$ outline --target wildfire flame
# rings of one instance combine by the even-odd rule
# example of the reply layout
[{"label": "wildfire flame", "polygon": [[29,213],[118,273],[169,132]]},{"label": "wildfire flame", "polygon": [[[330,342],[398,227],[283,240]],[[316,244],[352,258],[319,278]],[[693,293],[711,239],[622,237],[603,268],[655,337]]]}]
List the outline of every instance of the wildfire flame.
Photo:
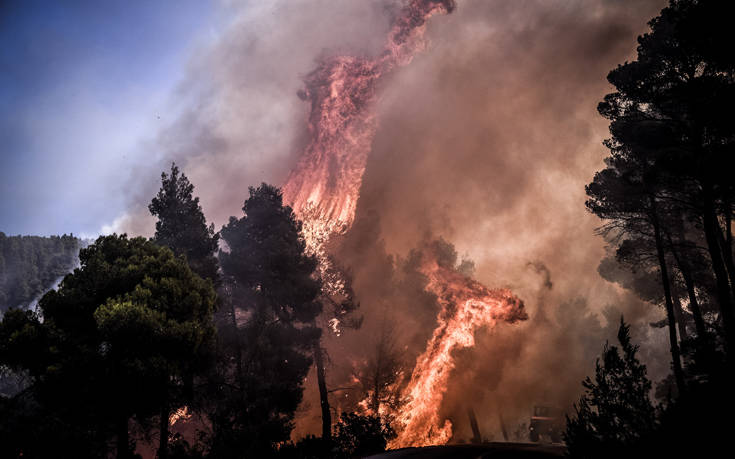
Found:
[{"label": "wildfire flame", "polygon": [[[410,0],[396,17],[382,53],[375,57],[338,56],[326,58],[305,79],[305,87],[298,95],[311,104],[308,123],[311,140],[283,187],[284,201],[290,204],[303,223],[302,229],[309,251],[318,258],[325,291],[338,294],[344,287],[344,280],[335,273],[327,252],[327,244],[333,236],[347,231],[353,223],[362,180],[377,124],[373,106],[377,97],[377,84],[386,73],[398,66],[407,65],[426,44],[424,36],[426,21],[435,13],[450,13],[455,7],[454,0]],[[509,290],[489,290],[480,283],[438,263],[438,257],[430,250],[425,250],[421,271],[428,279],[427,290],[435,294],[442,308],[437,320],[438,324],[424,352],[418,359],[406,389],[409,401],[396,417],[398,434],[390,447],[415,446],[446,443],[451,436],[451,422],[441,424],[438,413],[453,364],[452,350],[474,345],[474,332],[480,327],[493,325],[498,320],[512,322],[526,318],[522,303]]]},{"label": "wildfire flame", "polygon": [[[414,55],[425,47],[424,31],[427,19],[437,12],[451,12],[454,8],[454,0],[411,0],[402,10],[391,29],[383,53],[373,58],[346,56],[327,57],[305,79],[305,88],[298,93],[301,98],[310,101],[311,107],[308,123],[311,139],[295,169],[290,174],[283,188],[284,198],[299,215],[306,213],[320,223],[315,231],[339,232],[352,224],[368,155],[377,125],[372,105],[375,101],[377,84],[381,77],[395,67],[408,64]],[[313,235],[306,233],[307,243],[311,241]]]},{"label": "wildfire flame", "polygon": [[388,444],[390,448],[444,444],[452,437],[452,426],[450,421],[440,422],[438,410],[443,398],[451,371],[454,367],[453,350],[474,346],[474,334],[479,328],[493,326],[499,319],[511,323],[527,318],[522,301],[506,289],[491,290],[478,282],[459,273],[451,267],[440,266],[437,255],[427,246],[422,252],[423,257],[420,270],[428,279],[427,290],[436,295],[442,308],[437,317],[438,324],[423,353],[418,358],[406,390],[408,401],[396,417],[398,436]]}]

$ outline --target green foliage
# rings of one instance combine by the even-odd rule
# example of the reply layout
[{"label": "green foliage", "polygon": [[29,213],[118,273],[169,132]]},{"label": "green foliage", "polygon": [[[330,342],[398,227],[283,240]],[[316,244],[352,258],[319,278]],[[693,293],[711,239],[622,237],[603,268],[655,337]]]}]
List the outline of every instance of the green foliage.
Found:
[{"label": "green foliage", "polygon": [[158,217],[155,235],[153,239],[156,243],[168,247],[178,256],[184,255],[193,271],[203,278],[218,282],[218,267],[215,255],[218,249],[219,235],[214,233],[214,224],[207,226],[198,197],[193,197],[194,187],[173,162],[169,176],[165,172],[161,174],[162,185],[158,193],[149,204],[149,210],[151,214]]},{"label": "green foliage", "polygon": [[[81,267],[65,277],[59,289],[46,294],[39,303],[43,322],[33,312],[10,310],[0,324],[0,364],[29,373],[32,383],[25,396],[31,396],[41,424],[59,423],[53,430],[60,436],[68,435],[76,440],[72,451],[56,451],[56,455],[88,450],[92,456],[101,456],[112,436],[127,436],[127,421],[133,416],[143,421],[158,412],[162,403],[172,392],[179,393],[186,377],[204,371],[210,359],[215,330],[212,321],[216,297],[211,285],[192,272],[182,258],[176,258],[171,251],[144,239],[113,235],[100,237],[95,243],[80,251]],[[42,449],[47,443],[16,445],[25,452],[41,447],[39,455],[45,455]]]},{"label": "green foliage", "polygon": [[6,311],[12,307],[17,308],[26,306],[47,290],[54,286],[54,282],[71,271],[77,262],[77,254],[83,242],[71,235],[45,237],[33,236],[7,236],[0,231],[0,312]]},{"label": "green foliage", "polygon": [[601,359],[597,360],[594,380],[588,377],[582,382],[586,392],[575,407],[575,415],[571,418],[567,418],[567,429],[565,439],[571,457],[587,458],[600,457],[605,454],[615,455],[624,448],[634,445],[653,431],[656,425],[656,413],[649,397],[652,385],[646,374],[646,368],[636,357],[638,346],[631,344],[629,328],[621,319],[618,337],[621,347],[605,345]]},{"label": "green foliage", "polygon": [[219,318],[220,354],[217,381],[219,399],[215,400],[211,416],[213,427],[212,454],[222,456],[241,454],[263,457],[273,453],[277,444],[288,440],[295,411],[302,397],[302,382],[311,364],[309,353],[319,336],[319,329],[314,326],[314,320],[321,310],[317,297],[320,292],[320,283],[316,274],[316,259],[305,254],[305,243],[300,233],[302,225],[295,217],[291,208],[283,205],[280,189],[264,184],[257,188],[252,188],[243,208],[245,216],[239,219],[232,217],[221,233],[228,250],[220,252],[219,256],[224,276],[224,297],[227,313]]},{"label": "green foliage", "polygon": [[245,216],[240,219],[230,218],[229,223],[222,228],[221,235],[228,247],[229,251],[221,251],[219,256],[223,271],[243,289],[248,291],[247,308],[270,308],[273,314],[288,322],[310,323],[322,309],[316,299],[322,285],[314,276],[317,265],[316,258],[305,255],[305,242],[301,234],[302,225],[296,218],[291,208],[283,205],[281,191],[267,183],[257,188],[250,188],[250,196],[245,202],[243,209]]}]

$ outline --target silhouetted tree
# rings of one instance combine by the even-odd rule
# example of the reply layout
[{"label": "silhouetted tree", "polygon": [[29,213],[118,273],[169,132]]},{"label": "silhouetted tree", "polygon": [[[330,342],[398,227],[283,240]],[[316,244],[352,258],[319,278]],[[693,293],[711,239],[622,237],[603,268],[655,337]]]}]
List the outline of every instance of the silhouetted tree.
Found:
[{"label": "silhouetted tree", "polygon": [[[191,269],[203,278],[211,280],[215,285],[219,284],[218,265],[216,255],[218,248],[219,235],[214,232],[214,224],[207,225],[198,197],[193,197],[194,186],[173,162],[169,174],[161,173],[162,184],[157,194],[148,206],[151,214],[158,217],[153,242],[170,248],[176,256],[184,256]],[[176,394],[171,393],[171,397],[164,406],[159,416],[160,445],[158,454],[162,459],[167,456],[169,432],[168,420],[171,410],[179,403],[176,399]],[[193,388],[192,376],[188,375],[186,384],[190,393]]]},{"label": "silhouetted tree", "polygon": [[214,224],[207,225],[198,197],[193,197],[194,186],[190,182],[185,174],[181,173],[176,165],[172,162],[170,174],[162,173],[161,177],[162,185],[156,196],[152,200],[148,207],[152,215],[157,216],[156,231],[152,241],[170,248],[176,256],[184,255],[192,270],[204,279],[211,279],[216,285],[218,281],[218,266],[216,256],[218,249],[219,235],[214,233]]},{"label": "silhouetted tree", "polygon": [[570,456],[580,458],[615,457],[627,447],[635,445],[653,431],[656,426],[655,410],[649,398],[652,382],[647,378],[645,365],[641,364],[636,355],[638,347],[631,343],[629,328],[621,318],[618,336],[620,347],[605,345],[602,356],[597,360],[594,380],[588,376],[582,383],[585,389],[585,394],[575,406],[575,413],[571,418],[567,417],[567,429],[564,436]]},{"label": "silhouetted tree", "polygon": [[361,415],[353,413],[342,413],[339,422],[335,425],[334,440],[338,453],[338,457],[350,458],[371,455],[385,451],[388,441],[395,438],[396,434],[388,422],[376,415]]},{"label": "silhouetted tree", "polygon": [[404,364],[401,353],[396,343],[395,331],[392,324],[385,319],[380,327],[379,334],[374,343],[365,365],[356,376],[360,383],[363,391],[369,400],[368,407],[373,415],[380,417],[380,405],[387,406],[392,412],[400,407],[400,391],[396,384],[403,369]]},{"label": "silhouetted tree", "polygon": [[606,142],[613,153],[607,161],[608,167],[595,174],[594,181],[585,187],[589,198],[586,204],[589,210],[609,222],[600,229],[602,233],[620,241],[635,242],[640,258],[643,252],[653,253],[657,262],[663,293],[669,331],[669,340],[675,377],[680,394],[685,392],[685,384],[678,342],[669,268],[667,264],[662,227],[663,216],[667,211],[659,196],[663,191],[662,179],[649,162],[628,145],[614,145],[612,140]]},{"label": "silhouetted tree", "polygon": [[273,453],[274,445],[289,439],[294,413],[302,397],[302,382],[312,362],[309,355],[321,332],[313,324],[322,307],[317,298],[320,292],[320,282],[316,273],[316,259],[305,254],[305,243],[301,233],[301,224],[295,217],[291,208],[283,205],[281,190],[263,183],[259,188],[250,188],[250,195],[243,207],[244,216],[238,220],[233,216],[220,232],[227,248],[220,252],[229,317],[219,322],[223,335],[231,338],[222,342],[224,363],[220,365],[221,400],[217,402],[211,416],[213,425],[212,454],[223,456],[241,455],[266,456]]},{"label": "silhouetted tree", "polygon": [[322,304],[322,312],[315,320],[313,325],[321,330],[321,335],[318,341],[313,344],[313,355],[319,393],[322,422],[322,439],[327,441],[331,440],[332,422],[329,395],[330,391],[327,386],[326,375],[326,362],[328,358],[326,351],[322,346],[322,339],[326,333],[332,333],[338,336],[348,329],[359,329],[362,324],[362,316],[357,317],[354,315],[359,308],[359,303],[355,301],[352,286],[351,272],[339,265],[333,257],[326,254],[328,261],[321,271],[323,286],[319,299]]},{"label": "silhouetted tree", "polygon": [[[623,64],[609,74],[608,78],[617,91],[607,95],[599,107],[600,113],[610,120],[611,137],[606,144],[611,150],[606,171],[623,169],[627,166],[637,168],[638,187],[648,192],[647,206],[650,213],[651,239],[667,241],[671,247],[681,246],[682,240],[671,235],[667,221],[694,222],[702,234],[715,280],[720,316],[724,326],[726,346],[731,349],[735,342],[735,315],[733,311],[733,294],[735,290],[735,271],[731,241],[733,177],[730,172],[735,164],[731,153],[735,135],[735,119],[731,108],[735,102],[735,56],[729,47],[731,26],[726,19],[735,13],[733,2],[718,0],[672,0],[669,6],[650,22],[651,32],[639,38],[638,55],[635,61]],[[679,257],[679,266],[686,275],[691,271],[684,257]]]},{"label": "silhouetted tree", "polygon": [[[49,443],[46,438],[15,445],[26,456],[104,456],[108,439],[115,437],[117,457],[130,457],[128,425],[131,418],[145,420],[158,413],[171,392],[178,390],[185,375],[202,372],[207,365],[214,336],[212,317],[215,304],[215,294],[210,283],[203,280],[169,250],[144,239],[113,235],[101,237],[93,244],[79,252],[81,267],[65,277],[59,290],[47,293],[38,304],[44,321],[31,312],[10,310],[0,325],[0,363],[13,369],[27,372],[31,380],[30,388],[14,397],[12,403],[30,405],[46,427],[39,430],[56,432],[55,438],[68,436],[72,442]],[[19,440],[30,440],[27,435]]]}]

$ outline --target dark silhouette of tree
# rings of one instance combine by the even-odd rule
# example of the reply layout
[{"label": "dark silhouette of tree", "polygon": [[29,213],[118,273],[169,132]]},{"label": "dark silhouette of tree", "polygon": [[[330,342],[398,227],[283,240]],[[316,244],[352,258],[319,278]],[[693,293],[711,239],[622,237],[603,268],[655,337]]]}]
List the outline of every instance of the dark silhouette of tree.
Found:
[{"label": "dark silhouette of tree", "polygon": [[[599,107],[600,113],[610,120],[611,138],[605,143],[611,150],[607,169],[596,176],[597,187],[588,187],[597,206],[605,207],[607,198],[611,201],[630,195],[630,188],[606,197],[606,192],[615,191],[614,184],[605,182],[610,175],[624,176],[623,169],[635,169],[634,179],[617,184],[624,189],[633,182],[646,198],[635,202],[636,210],[647,209],[649,236],[665,258],[667,249],[693,248],[697,239],[686,241],[688,231],[671,231],[683,223],[694,222],[690,226],[700,231],[714,277],[720,318],[723,323],[727,348],[731,348],[735,342],[735,316],[733,312],[733,294],[735,290],[735,272],[731,241],[733,177],[730,172],[733,165],[732,146],[735,139],[735,125],[731,108],[735,99],[735,57],[729,47],[731,27],[725,18],[735,13],[733,2],[717,0],[672,0],[669,6],[650,22],[651,32],[640,37],[637,60],[619,66],[607,77],[617,91],[607,95]],[[695,278],[684,254],[673,252],[677,257],[677,265],[691,287]],[[705,325],[695,316],[700,332]],[[617,208],[621,214],[629,214],[629,209]]]},{"label": "dark silhouette of tree", "polygon": [[169,250],[144,239],[113,235],[101,237],[93,244],[79,252],[81,267],[65,277],[59,289],[46,294],[38,304],[43,322],[33,312],[14,310],[8,312],[0,325],[0,363],[14,370],[27,372],[31,379],[30,387],[13,398],[11,404],[31,406],[42,426],[39,431],[54,433],[51,438],[33,438],[26,433],[14,447],[25,456],[105,456],[109,440],[115,437],[117,457],[130,457],[131,449],[128,427],[131,417],[143,422],[158,414],[171,393],[179,392],[186,375],[202,373],[208,364],[214,336],[212,317],[216,297],[210,283],[203,280]]},{"label": "dark silhouette of tree", "polygon": [[656,426],[655,410],[648,396],[652,385],[646,374],[646,367],[638,359],[636,354],[639,347],[631,343],[629,328],[621,318],[618,334],[619,347],[606,344],[601,357],[597,360],[594,380],[588,376],[583,382],[585,393],[575,407],[575,413],[571,418],[567,416],[567,429],[564,436],[570,457],[588,458],[603,457],[615,457],[626,448],[635,445],[653,431]]},{"label": "dark silhouette of tree", "polygon": [[[338,336],[348,329],[359,329],[362,324],[363,316],[354,316],[359,307],[359,303],[355,301],[352,285],[352,276],[349,270],[339,265],[334,257],[329,257],[329,261],[322,273],[322,289],[319,299],[322,305],[322,312],[315,320],[313,326],[318,327],[321,331],[320,339],[313,345],[313,355],[319,393],[322,422],[322,438],[328,442],[331,440],[332,420],[329,398],[330,391],[327,386],[326,365],[328,356],[321,342],[326,333],[332,333]],[[339,287],[330,289],[324,288],[324,284]]]},{"label": "dark silhouette of tree", "polygon": [[400,388],[396,385],[404,368],[402,354],[396,343],[395,330],[391,322],[383,320],[379,333],[373,345],[372,350],[364,367],[354,376],[359,380],[363,392],[369,401],[368,407],[372,415],[380,416],[380,409],[381,405],[386,407],[393,411],[397,410],[400,405]]},{"label": "dark silhouette of tree", "polygon": [[396,434],[388,422],[376,415],[361,415],[353,413],[342,413],[339,422],[335,425],[334,442],[338,451],[338,457],[350,458],[355,457],[362,457],[379,453],[385,451],[388,441],[395,438]]},{"label": "dark silhouette of tree", "polygon": [[316,271],[316,259],[305,254],[305,243],[301,233],[301,224],[295,217],[291,208],[283,205],[281,190],[263,183],[259,188],[250,188],[250,195],[243,207],[244,216],[238,220],[233,216],[220,232],[227,248],[219,253],[229,314],[219,321],[221,333],[226,339],[221,340],[220,386],[222,398],[215,403],[211,416],[213,428],[211,450],[213,455],[230,456],[236,454],[262,457],[272,454],[276,444],[288,440],[295,411],[302,397],[302,382],[312,362],[309,355],[321,332],[313,324],[322,307],[318,300],[321,287]]},{"label": "dark silhouette of tree", "polygon": [[[218,247],[219,235],[214,232],[214,225],[207,225],[198,197],[193,197],[194,186],[173,162],[169,174],[161,173],[161,188],[148,206],[151,214],[158,217],[153,242],[168,247],[178,256],[184,256],[191,269],[201,277],[212,281],[215,285],[219,285],[218,263],[216,257]],[[164,405],[159,417],[160,444],[158,454],[160,458],[166,458],[168,454],[169,425],[168,420],[172,409],[179,403],[176,399],[176,394],[171,394],[171,398]],[[191,393],[194,383],[190,374],[186,383]]]},{"label": "dark silhouette of tree", "polygon": [[[676,324],[669,272],[662,233],[662,217],[669,209],[665,208],[659,197],[663,188],[660,176],[647,160],[639,155],[634,148],[626,144],[614,144],[614,139],[605,141],[613,154],[607,160],[608,168],[595,174],[594,181],[585,187],[587,194],[590,198],[586,203],[589,210],[609,222],[600,229],[602,233],[615,239],[629,242],[633,239],[639,253],[649,251],[655,254],[664,294],[664,301],[668,322],[670,347],[675,378],[680,393],[685,393],[685,384],[676,329]],[[610,125],[613,132],[615,122]]]},{"label": "dark silhouette of tree", "polygon": [[218,281],[218,266],[216,256],[218,245],[219,235],[214,232],[214,223],[208,226],[197,197],[193,197],[194,186],[173,162],[169,174],[162,172],[161,177],[162,185],[156,196],[152,200],[148,207],[152,215],[157,216],[156,231],[153,239],[156,243],[168,247],[178,256],[184,255],[192,270],[204,279],[211,279],[216,285]]}]

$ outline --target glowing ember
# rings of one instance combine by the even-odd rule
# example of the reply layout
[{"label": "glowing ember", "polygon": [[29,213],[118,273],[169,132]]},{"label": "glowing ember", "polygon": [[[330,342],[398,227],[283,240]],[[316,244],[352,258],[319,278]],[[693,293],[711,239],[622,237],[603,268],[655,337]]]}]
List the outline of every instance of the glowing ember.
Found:
[{"label": "glowing ember", "polygon": [[[450,13],[454,8],[454,0],[410,0],[395,20],[383,52],[375,58],[344,56],[327,58],[305,78],[305,88],[298,95],[311,103],[309,126],[311,139],[300,160],[283,187],[284,201],[289,203],[303,222],[303,232],[309,251],[318,258],[325,291],[330,294],[343,292],[345,283],[328,258],[327,244],[334,235],[343,233],[352,226],[367,159],[377,125],[373,108],[377,95],[377,85],[382,76],[397,66],[408,64],[414,55],[425,47],[424,32],[427,19],[435,13]],[[397,416],[398,437],[391,443],[390,447],[415,446],[445,443],[451,436],[451,424],[448,420],[442,424],[438,414],[453,364],[452,350],[474,345],[474,332],[480,327],[493,325],[498,320],[512,322],[526,318],[522,303],[507,290],[491,290],[448,267],[439,266],[435,252],[429,249],[424,251],[422,271],[428,280],[427,290],[435,294],[442,307],[436,328],[426,350],[419,358],[406,389],[409,401]],[[339,323],[330,323],[337,333]]]},{"label": "glowing ember", "polygon": [[193,416],[189,412],[188,406],[183,406],[172,413],[169,417],[169,425],[172,426],[176,424],[176,423],[180,421],[184,422],[189,420]]}]

